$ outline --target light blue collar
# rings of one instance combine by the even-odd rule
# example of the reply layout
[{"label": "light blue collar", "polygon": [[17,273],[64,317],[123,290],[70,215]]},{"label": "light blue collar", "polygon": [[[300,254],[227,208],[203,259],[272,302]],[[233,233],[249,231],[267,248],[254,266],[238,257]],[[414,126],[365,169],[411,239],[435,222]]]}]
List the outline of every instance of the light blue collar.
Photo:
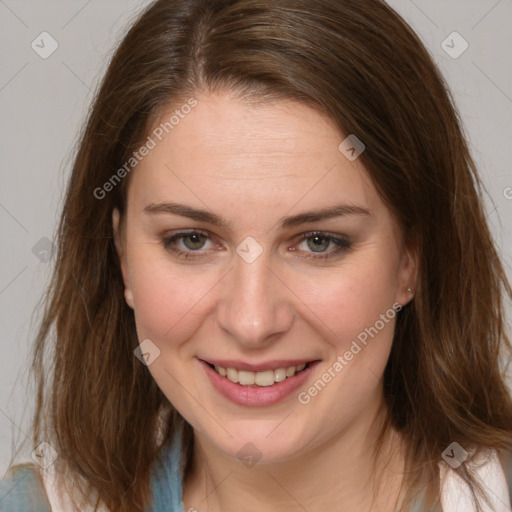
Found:
[{"label": "light blue collar", "polygon": [[152,485],[154,502],[148,512],[184,512],[184,507],[182,501],[182,478],[179,467],[181,452],[181,435],[176,435],[171,445],[162,450],[161,457],[155,465],[154,474],[152,478]]}]

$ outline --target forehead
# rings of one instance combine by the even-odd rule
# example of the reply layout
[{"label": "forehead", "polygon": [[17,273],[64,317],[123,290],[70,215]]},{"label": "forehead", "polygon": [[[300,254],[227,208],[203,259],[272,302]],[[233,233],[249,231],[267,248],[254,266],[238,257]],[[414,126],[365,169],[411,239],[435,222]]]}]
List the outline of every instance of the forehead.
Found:
[{"label": "forehead", "polygon": [[[311,206],[316,208],[345,201],[369,208],[383,207],[360,160],[350,161],[337,149],[345,137],[328,118],[310,107],[293,101],[282,101],[255,105],[227,94],[197,95],[195,107],[181,110],[178,103],[164,111],[149,133],[157,143],[138,165],[133,173],[129,197],[140,205],[151,203],[187,198],[189,202],[220,208],[256,209],[265,212]],[[160,141],[153,135],[158,127],[164,133]]]},{"label": "forehead", "polygon": [[[228,93],[198,97],[196,107],[175,126],[168,136],[173,145],[169,149],[185,154],[189,161],[203,160],[206,156],[218,164],[225,163],[225,174],[230,173],[242,161],[258,159],[258,166],[252,166],[251,171],[257,172],[256,176],[276,177],[277,173],[272,164],[273,161],[297,160],[305,158],[317,159],[322,157],[322,153],[338,146],[341,135],[330,121],[311,108],[301,104],[287,100],[269,103],[255,104],[238,99]],[[162,114],[159,123],[163,122],[178,108],[173,107]]]}]

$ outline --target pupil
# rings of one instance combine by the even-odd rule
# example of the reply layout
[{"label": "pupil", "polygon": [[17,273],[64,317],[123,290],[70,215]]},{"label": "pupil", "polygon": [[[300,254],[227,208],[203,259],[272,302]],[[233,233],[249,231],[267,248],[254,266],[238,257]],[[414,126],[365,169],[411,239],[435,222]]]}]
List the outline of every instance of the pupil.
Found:
[{"label": "pupil", "polygon": [[[200,238],[204,235],[196,234],[191,234],[184,238],[185,246],[186,244],[188,248],[192,249],[196,249],[200,248],[203,244],[203,242]],[[188,244],[187,241],[191,241],[191,244]]]},{"label": "pupil", "polygon": [[[329,244],[329,239],[327,238],[316,235],[310,238],[313,238],[314,248],[322,250],[315,252],[324,252],[327,248]],[[324,243],[323,244],[319,241],[324,241]]]}]

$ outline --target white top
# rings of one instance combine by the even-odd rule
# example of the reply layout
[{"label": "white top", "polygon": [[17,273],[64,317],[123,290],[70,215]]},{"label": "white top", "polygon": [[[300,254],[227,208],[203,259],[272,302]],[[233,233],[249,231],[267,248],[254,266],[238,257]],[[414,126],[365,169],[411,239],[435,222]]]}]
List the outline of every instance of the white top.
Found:
[{"label": "white top", "polygon": [[[483,512],[511,512],[512,509],[510,500],[507,480],[496,452],[488,452],[475,459],[474,463],[479,466],[476,472],[481,480],[485,491],[493,506],[489,507],[486,503],[481,503]],[[469,488],[458,474],[456,470],[452,469],[446,464],[442,463],[440,467],[441,487],[441,500],[443,512],[474,512],[475,508],[472,501],[471,493]]]}]

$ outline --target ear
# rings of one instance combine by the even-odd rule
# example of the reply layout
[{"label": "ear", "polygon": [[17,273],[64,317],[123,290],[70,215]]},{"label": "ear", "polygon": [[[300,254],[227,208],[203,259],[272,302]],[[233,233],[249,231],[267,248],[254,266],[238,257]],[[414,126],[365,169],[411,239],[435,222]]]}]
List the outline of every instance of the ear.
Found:
[{"label": "ear", "polygon": [[117,254],[118,254],[125,290],[124,294],[127,305],[133,309],[134,309],[133,295],[130,282],[127,262],[125,248],[125,242],[124,238],[120,232],[120,211],[115,207],[112,213],[112,219],[114,242]]},{"label": "ear", "polygon": [[396,292],[395,302],[403,306],[410,302],[413,299],[417,284],[418,272],[418,255],[416,247],[411,244],[404,244],[400,258],[398,278],[398,284]]}]

